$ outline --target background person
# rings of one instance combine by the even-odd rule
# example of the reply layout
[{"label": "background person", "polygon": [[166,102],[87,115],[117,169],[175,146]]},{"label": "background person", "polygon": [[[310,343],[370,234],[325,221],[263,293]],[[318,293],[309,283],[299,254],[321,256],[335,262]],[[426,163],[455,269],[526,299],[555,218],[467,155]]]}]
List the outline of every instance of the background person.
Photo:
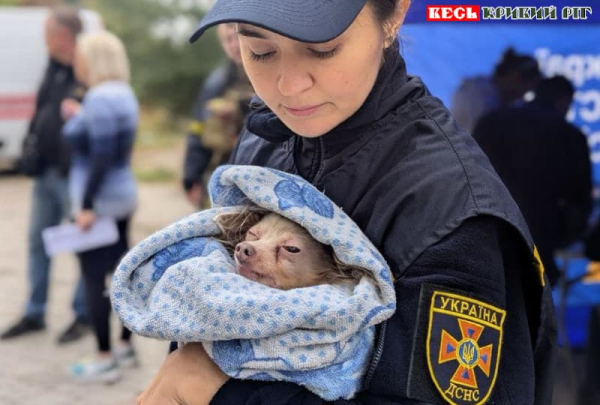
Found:
[{"label": "background person", "polygon": [[183,174],[183,185],[189,200],[195,207],[200,207],[203,199],[206,195],[204,174],[211,174],[211,167],[226,162],[242,128],[245,116],[249,111],[250,100],[253,91],[243,68],[235,24],[222,24],[217,27],[217,34],[222,48],[227,58],[226,62],[216,68],[206,80],[199,94],[193,109],[194,119],[190,125],[190,133],[188,133]]},{"label": "background person", "polygon": [[535,99],[521,107],[504,108],[492,112],[482,118],[476,126],[473,136],[490,160],[496,171],[508,188],[524,215],[552,285],[558,280],[559,273],[554,260],[554,252],[582,238],[588,226],[588,219],[592,209],[592,192],[590,155],[586,136],[577,128],[565,120],[574,94],[574,87],[563,75],[541,80],[535,91]]},{"label": "background person", "polygon": [[[516,205],[472,137],[458,127],[443,103],[431,95],[419,78],[408,76],[396,38],[410,2],[399,0],[330,0],[219,0],[201,23],[194,40],[210,25],[239,20],[238,30],[245,69],[262,103],[256,103],[231,159],[233,163],[265,166],[301,175],[343,208],[383,254],[394,276],[399,304],[394,315],[380,326],[371,366],[364,378],[364,390],[353,399],[336,404],[466,403],[465,394],[475,402],[550,404],[555,353],[555,331],[551,291],[541,264],[534,258],[533,243]],[[292,383],[244,381],[229,377],[215,366],[199,344],[187,344],[171,354],[138,401],[143,405],[183,402],[190,404],[323,404],[321,399]],[[301,190],[289,197],[299,204],[305,197]]]},{"label": "background person", "polygon": [[451,111],[457,122],[470,133],[474,130],[477,120],[486,113],[505,106],[509,106],[518,101],[529,91],[533,89],[541,77],[537,61],[532,56],[516,53],[512,48],[508,48],[503,54],[501,59],[496,65],[492,76],[479,76],[465,78],[453,96]]},{"label": "background person", "polygon": [[78,226],[84,231],[91,227],[98,217],[109,217],[115,219],[119,234],[119,240],[111,245],[83,252],[78,255],[89,304],[90,313],[97,341],[97,355],[90,361],[73,365],[70,371],[77,378],[84,381],[114,382],[120,378],[119,362],[129,365],[135,363],[135,354],[130,343],[131,332],[123,327],[119,344],[114,353],[111,352],[109,320],[111,305],[106,293],[106,278],[115,268],[123,254],[128,250],[129,224],[137,203],[137,188],[130,164],[131,155],[138,124],[138,102],[129,84],[130,75],[128,58],[123,44],[114,34],[105,31],[79,36],[74,65],[77,78],[89,88],[82,104],[70,99],[63,102],[62,110],[68,120],[63,130],[64,137],[73,149],[73,158],[69,178],[69,190],[73,216]]},{"label": "background person", "polygon": [[[42,237],[42,230],[59,224],[68,214],[69,206],[66,176],[69,168],[69,152],[62,140],[60,132],[64,122],[61,116],[60,109],[61,102],[67,97],[82,97],[83,90],[77,87],[72,67],[75,48],[75,38],[82,30],[82,23],[76,10],[68,8],[55,8],[50,13],[45,23],[44,32],[47,49],[50,59],[41,85],[37,95],[35,113],[31,121],[24,147],[24,157],[20,164],[22,172],[34,178],[28,238],[28,266],[29,296],[24,315],[18,322],[3,332],[0,338],[4,340],[45,329],[45,320],[49,281],[50,259],[45,252]],[[69,327],[59,335],[58,342],[65,343],[78,339],[88,330],[88,316],[83,283],[80,279],[77,285],[72,302],[75,318]]]}]

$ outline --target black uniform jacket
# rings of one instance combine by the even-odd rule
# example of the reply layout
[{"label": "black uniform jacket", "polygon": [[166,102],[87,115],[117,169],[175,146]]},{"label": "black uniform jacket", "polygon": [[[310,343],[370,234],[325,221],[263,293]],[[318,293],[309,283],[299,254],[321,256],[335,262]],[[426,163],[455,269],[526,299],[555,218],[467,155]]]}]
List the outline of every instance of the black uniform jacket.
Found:
[{"label": "black uniform jacket", "polygon": [[[248,117],[247,126],[232,157],[231,163],[266,166],[298,174],[310,181],[348,213],[383,254],[393,270],[397,297],[397,310],[392,318],[379,326],[370,369],[365,377],[363,391],[352,400],[338,400],[337,404],[398,404],[443,403],[550,404],[555,342],[554,312],[548,283],[533,254],[533,244],[521,214],[485,156],[470,136],[460,130],[440,100],[433,98],[419,78],[407,76],[404,63],[396,48],[388,52],[372,93],[357,113],[324,136],[311,139],[295,136],[264,106],[260,106]],[[217,393],[210,404],[320,404],[325,402],[299,385],[280,382],[273,383],[230,379]]]}]

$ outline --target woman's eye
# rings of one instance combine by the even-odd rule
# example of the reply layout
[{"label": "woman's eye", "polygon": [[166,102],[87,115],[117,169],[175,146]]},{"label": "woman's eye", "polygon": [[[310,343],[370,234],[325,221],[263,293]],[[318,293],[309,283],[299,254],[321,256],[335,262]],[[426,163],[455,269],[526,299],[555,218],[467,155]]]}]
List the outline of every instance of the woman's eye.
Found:
[{"label": "woman's eye", "polygon": [[299,253],[300,251],[300,249],[296,247],[292,246],[283,246],[284,249],[290,253]]},{"label": "woman's eye", "polygon": [[250,58],[254,61],[265,61],[269,59],[273,56],[274,56],[275,52],[273,51],[260,54],[258,54],[252,51],[250,51]]},{"label": "woman's eye", "polygon": [[312,49],[310,49],[310,52],[315,56],[320,59],[326,59],[330,58],[334,56],[338,53],[339,47],[336,47],[328,51],[320,51]]}]

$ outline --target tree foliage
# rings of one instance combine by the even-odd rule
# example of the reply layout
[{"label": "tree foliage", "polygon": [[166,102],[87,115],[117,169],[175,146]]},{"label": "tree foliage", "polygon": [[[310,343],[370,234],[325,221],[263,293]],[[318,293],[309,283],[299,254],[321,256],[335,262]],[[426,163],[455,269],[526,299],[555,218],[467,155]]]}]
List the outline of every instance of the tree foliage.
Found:
[{"label": "tree foliage", "polygon": [[[132,84],[142,103],[163,107],[175,114],[188,115],[192,105],[204,80],[223,56],[214,31],[210,31],[194,44],[190,44],[187,40],[202,15],[202,11],[193,1],[171,0],[86,0],[79,2],[82,6],[97,11],[102,15],[106,28],[118,35],[125,42],[131,62]],[[187,18],[191,23],[187,30],[184,23]],[[157,35],[157,31],[161,31],[163,35]]]}]

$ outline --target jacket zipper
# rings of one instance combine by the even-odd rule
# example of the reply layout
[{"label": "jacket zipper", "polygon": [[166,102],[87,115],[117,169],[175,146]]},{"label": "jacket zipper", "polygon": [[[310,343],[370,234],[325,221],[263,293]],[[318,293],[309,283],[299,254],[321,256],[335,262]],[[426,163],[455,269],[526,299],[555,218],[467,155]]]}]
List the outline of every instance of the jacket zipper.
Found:
[{"label": "jacket zipper", "polygon": [[369,388],[371,380],[373,376],[374,372],[377,367],[382,355],[385,338],[387,326],[387,320],[380,325],[378,340],[376,349],[372,357],[372,360],[367,373],[365,380],[365,388]]}]

